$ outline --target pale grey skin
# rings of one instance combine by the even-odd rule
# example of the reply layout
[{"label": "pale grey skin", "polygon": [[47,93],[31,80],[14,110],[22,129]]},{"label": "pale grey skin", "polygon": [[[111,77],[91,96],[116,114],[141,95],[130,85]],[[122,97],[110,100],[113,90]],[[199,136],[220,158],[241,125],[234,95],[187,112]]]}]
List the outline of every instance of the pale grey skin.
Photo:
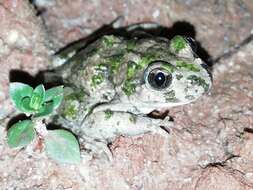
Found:
[{"label": "pale grey skin", "polygon": [[[55,76],[62,79],[65,87],[65,91],[63,103],[58,110],[55,121],[74,132],[79,138],[81,143],[88,149],[97,154],[105,153],[111,159],[110,152],[107,145],[115,140],[118,136],[129,136],[140,135],[148,133],[156,133],[168,138],[169,134],[163,129],[172,125],[172,122],[168,121],[168,117],[163,120],[159,119],[155,119],[145,116],[149,113],[155,110],[166,109],[176,106],[183,105],[194,101],[211,89],[212,81],[211,76],[202,60],[196,56],[184,37],[176,36],[170,41],[163,38],[129,39],[113,36],[104,36],[88,46],[86,48],[75,54],[75,49],[66,55],[59,55],[53,62],[57,64],[66,62],[55,70]],[[168,77],[168,83],[160,89],[150,83],[155,80],[149,78],[152,72],[156,73],[161,72]]]}]

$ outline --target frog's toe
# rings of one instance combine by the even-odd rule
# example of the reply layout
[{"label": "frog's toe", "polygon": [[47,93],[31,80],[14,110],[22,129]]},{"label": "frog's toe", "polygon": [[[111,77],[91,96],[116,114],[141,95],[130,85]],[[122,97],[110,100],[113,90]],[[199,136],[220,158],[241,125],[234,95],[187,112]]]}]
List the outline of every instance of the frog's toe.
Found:
[{"label": "frog's toe", "polygon": [[97,141],[92,141],[94,142],[84,142],[85,149],[91,151],[92,154],[97,155],[99,156],[97,157],[104,157],[102,156],[106,157],[107,160],[108,158],[108,161],[112,161],[113,160],[113,156],[112,153],[108,147],[106,143]]},{"label": "frog's toe", "polygon": [[103,143],[101,144],[100,145],[100,149],[101,147],[100,154],[100,155],[105,156],[107,160],[111,162],[112,160],[113,162],[113,155],[110,149],[109,149],[107,144]]},{"label": "frog's toe", "polygon": [[164,119],[159,122],[160,127],[161,126],[165,126],[163,127],[169,128],[173,126],[173,121],[171,121],[171,117],[170,116],[166,116]]},{"label": "frog's toe", "polygon": [[165,119],[161,120],[160,121],[156,123],[156,126],[155,133],[157,133],[162,136],[166,138],[168,138],[170,132],[170,128],[173,126],[173,122],[171,121],[169,116],[168,115]]}]

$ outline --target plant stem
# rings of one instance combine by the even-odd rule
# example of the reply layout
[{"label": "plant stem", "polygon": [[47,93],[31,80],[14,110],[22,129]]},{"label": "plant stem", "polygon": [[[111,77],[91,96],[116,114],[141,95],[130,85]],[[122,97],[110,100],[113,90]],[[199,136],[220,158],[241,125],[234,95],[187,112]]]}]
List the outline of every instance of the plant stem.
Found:
[{"label": "plant stem", "polygon": [[48,131],[47,130],[45,122],[44,124],[43,121],[41,119],[33,121],[35,122],[35,129],[38,135],[43,138],[47,135]]}]

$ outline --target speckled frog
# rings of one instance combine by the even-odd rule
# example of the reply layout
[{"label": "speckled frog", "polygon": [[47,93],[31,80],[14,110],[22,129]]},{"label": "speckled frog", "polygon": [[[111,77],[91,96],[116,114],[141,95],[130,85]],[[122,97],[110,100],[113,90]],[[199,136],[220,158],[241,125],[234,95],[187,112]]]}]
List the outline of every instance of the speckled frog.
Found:
[{"label": "speckled frog", "polygon": [[169,135],[164,128],[171,126],[172,122],[167,119],[156,119],[148,117],[147,114],[153,111],[181,105],[189,103],[197,99],[209,90],[212,84],[211,76],[207,69],[207,65],[194,53],[188,39],[181,36],[176,36],[171,40],[156,37],[140,39],[139,38],[127,39],[111,35],[107,35],[97,40],[73,55],[73,53],[59,56],[56,60],[66,62],[55,70],[55,76],[60,77],[65,87],[64,101],[58,110],[58,112],[54,119],[65,127],[68,128],[76,134],[85,148],[99,154],[104,153],[111,155],[107,145],[115,140],[118,136],[129,136],[140,135],[148,133],[157,133],[167,138]]}]

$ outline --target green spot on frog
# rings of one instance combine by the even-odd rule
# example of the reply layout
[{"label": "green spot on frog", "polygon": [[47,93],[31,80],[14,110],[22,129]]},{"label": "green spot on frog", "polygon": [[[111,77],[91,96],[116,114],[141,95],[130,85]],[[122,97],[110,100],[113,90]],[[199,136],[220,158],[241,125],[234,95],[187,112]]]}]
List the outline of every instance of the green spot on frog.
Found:
[{"label": "green spot on frog", "polygon": [[119,55],[115,55],[110,58],[109,61],[110,68],[113,74],[117,74],[115,73],[119,70],[121,63],[122,65],[122,59],[123,61],[124,54],[117,54]]},{"label": "green spot on frog", "polygon": [[141,58],[140,58],[138,62],[129,61],[127,67],[126,79],[122,88],[123,92],[128,96],[132,95],[135,91],[136,87],[136,81],[135,83],[134,78],[141,69],[143,69],[149,65],[147,64],[150,64],[152,60],[152,56],[150,55],[146,56],[145,56]]},{"label": "green spot on frog", "polygon": [[175,67],[173,65],[167,64],[162,64],[161,67],[170,73],[173,73],[175,71]]},{"label": "green spot on frog", "polygon": [[64,100],[67,101],[81,101],[81,102],[85,101],[86,93],[82,90],[77,90],[64,96]]},{"label": "green spot on frog", "polygon": [[139,65],[136,63],[132,61],[130,61],[129,63],[128,61],[127,70],[127,78],[129,79],[134,77],[138,71],[140,69],[141,69],[140,65]]},{"label": "green spot on frog", "polygon": [[107,59],[104,59],[106,60],[102,63],[98,63],[100,64],[95,65],[95,70],[104,72],[108,70],[109,68],[112,74],[116,74],[118,71],[122,63],[124,56],[124,54],[116,54],[118,55],[114,55]]},{"label": "green spot on frog", "polygon": [[98,73],[98,74],[92,76],[92,84],[90,84],[94,87],[95,87],[100,84],[104,81],[104,77],[102,73]]},{"label": "green spot on frog", "polygon": [[113,112],[110,110],[106,110],[104,111],[105,115],[105,119],[107,120],[109,119],[113,116]]},{"label": "green spot on frog", "polygon": [[187,44],[187,43],[183,37],[178,35],[176,36],[171,40],[170,44],[170,48],[172,49],[177,53],[181,50],[185,48]]},{"label": "green spot on frog", "polygon": [[72,100],[76,100],[77,99],[75,93],[72,93],[67,95],[63,98],[67,101]]},{"label": "green spot on frog", "polygon": [[127,43],[127,51],[129,52],[133,51],[136,46],[136,42],[133,40],[129,40]]},{"label": "green spot on frog", "polygon": [[147,55],[147,56],[142,57],[137,64],[141,67],[139,68],[144,68],[150,63],[151,63],[154,56],[151,55]]},{"label": "green spot on frog", "polygon": [[116,38],[115,37],[111,35],[112,36],[104,36],[102,41],[105,47],[107,48],[111,48],[114,44],[116,40]]},{"label": "green spot on frog", "polygon": [[125,81],[123,86],[122,89],[124,93],[128,96],[132,95],[135,91],[136,87],[136,84],[132,81],[130,79]]},{"label": "green spot on frog", "polygon": [[63,111],[63,116],[68,119],[75,119],[77,115],[78,110],[75,104],[73,104],[70,102],[66,103],[66,104]]},{"label": "green spot on frog", "polygon": [[196,65],[191,63],[187,63],[181,60],[177,60],[179,61],[176,61],[176,64],[177,68],[184,68],[190,71],[197,72],[201,71],[200,70]]},{"label": "green spot on frog", "polygon": [[62,113],[62,114],[64,118],[71,119],[71,120],[76,119],[76,118],[78,115],[79,107],[82,101],[83,102],[84,102],[87,96],[84,90],[80,89],[78,90],[71,90],[71,92],[66,91],[66,95],[65,93],[64,98],[63,104],[64,104],[61,109],[58,110]]},{"label": "green spot on frog", "polygon": [[192,85],[195,85],[202,86],[205,91],[208,91],[209,87],[209,86],[203,78],[202,80],[202,78],[195,75],[191,75],[186,78],[189,80],[190,80]]},{"label": "green spot on frog", "polygon": [[138,71],[146,67],[147,67],[147,66],[151,61],[152,60],[150,56],[145,56],[143,57],[142,57],[138,60],[140,61],[135,62],[133,61],[129,61],[127,67],[127,79],[131,79],[132,78],[136,75]]}]

